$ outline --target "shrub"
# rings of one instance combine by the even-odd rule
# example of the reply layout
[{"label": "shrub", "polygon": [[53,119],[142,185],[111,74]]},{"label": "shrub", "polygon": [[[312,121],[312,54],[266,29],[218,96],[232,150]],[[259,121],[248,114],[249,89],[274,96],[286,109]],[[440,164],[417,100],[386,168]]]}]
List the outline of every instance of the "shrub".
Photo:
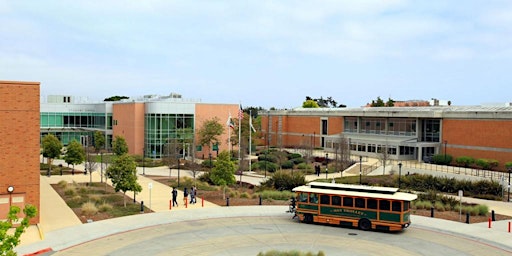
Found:
[{"label": "shrub", "polygon": [[446,165],[450,164],[452,160],[452,156],[447,154],[437,154],[432,157],[432,162],[436,164],[445,165]]},{"label": "shrub", "polygon": [[104,202],[98,206],[98,210],[101,212],[106,212],[114,208],[113,207],[111,204]]},{"label": "shrub", "polygon": [[259,155],[258,157],[258,161],[261,162],[265,161],[269,162],[276,163],[278,162],[278,158],[274,155],[270,154],[265,155],[265,154]]},{"label": "shrub", "polygon": [[63,180],[62,180],[60,181],[59,181],[57,185],[61,188],[64,189],[66,188],[68,184],[67,181]]},{"label": "shrub", "polygon": [[81,210],[82,214],[87,215],[85,216],[90,216],[96,214],[98,212],[98,208],[94,205],[96,204],[92,202],[87,202],[83,204],[82,203]]},{"label": "shrub", "polygon": [[475,206],[475,207],[478,212],[478,215],[485,216],[488,214],[489,210],[488,206],[486,205],[479,205]]},{"label": "shrub", "polygon": [[312,169],[311,166],[306,163],[300,163],[297,165],[297,169],[304,170],[310,170]]},{"label": "shrub", "polygon": [[278,165],[272,162],[264,161],[259,161],[252,166],[255,167],[260,170],[265,170],[265,169],[270,172],[275,172],[279,167]]},{"label": "shrub", "polygon": [[475,163],[475,159],[472,157],[466,156],[463,156],[456,158],[455,161],[459,166],[468,167],[474,164]]},{"label": "shrub", "polygon": [[294,158],[290,160],[296,165],[301,163],[305,163],[305,159],[301,157],[299,158]]},{"label": "shrub", "polygon": [[293,175],[283,171],[277,171],[273,176],[266,181],[262,183],[263,188],[264,187],[270,187],[274,188],[278,190],[290,190],[290,191],[294,188],[298,186],[304,185],[306,183],[305,178],[303,174],[299,172],[295,172]]},{"label": "shrub", "polygon": [[490,168],[490,164],[488,160],[486,159],[477,159],[475,163],[477,166],[483,169],[488,170]]},{"label": "shrub", "polygon": [[281,165],[282,168],[285,169],[291,169],[295,166],[294,165],[292,161],[284,161]]},{"label": "shrub", "polygon": [[89,194],[88,199],[92,201],[97,202],[101,200],[101,195],[95,194]]},{"label": "shrub", "polygon": [[240,193],[240,198],[251,198],[251,195],[249,193],[245,192],[244,191],[241,195]]},{"label": "shrub", "polygon": [[268,199],[279,200],[287,200],[295,196],[295,193],[290,191],[282,191],[270,190],[266,190],[261,192],[257,194],[263,198],[261,199],[270,200]]},{"label": "shrub", "polygon": [[434,206],[436,210],[440,212],[444,212],[445,211],[445,207],[443,203],[439,201],[436,201]]},{"label": "shrub", "polygon": [[215,165],[215,160],[206,159],[207,160],[203,160],[201,163],[201,166],[205,168],[207,168],[214,167]]},{"label": "shrub", "polygon": [[72,196],[76,194],[76,191],[74,187],[68,187],[70,188],[66,188],[64,191],[64,194],[67,196]]}]

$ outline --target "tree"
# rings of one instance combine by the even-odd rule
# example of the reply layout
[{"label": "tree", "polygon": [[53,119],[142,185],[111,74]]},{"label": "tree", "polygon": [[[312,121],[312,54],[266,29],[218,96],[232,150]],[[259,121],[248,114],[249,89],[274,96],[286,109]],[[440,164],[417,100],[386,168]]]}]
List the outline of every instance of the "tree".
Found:
[{"label": "tree", "polygon": [[[136,169],[136,163],[134,159],[126,154],[122,154],[124,155],[119,156],[114,159],[112,164],[107,168],[107,177],[110,178],[116,192],[122,191],[125,196],[127,191],[139,192],[142,191],[142,187],[138,184],[137,180]],[[124,200],[124,207],[126,207],[126,198],[127,197],[123,196]]]},{"label": "tree", "polygon": [[96,151],[97,152],[99,152],[103,147],[104,149],[105,143],[105,137],[103,133],[99,131],[96,131],[94,134],[94,147]]},{"label": "tree", "polygon": [[64,157],[65,163],[73,165],[73,173],[74,171],[74,166],[83,162],[84,162],[85,158],[85,152],[82,146],[78,141],[74,140],[72,140],[68,145],[66,154]]},{"label": "tree", "polygon": [[125,154],[129,152],[128,146],[125,139],[121,136],[115,136],[115,138],[112,143],[112,149],[114,153],[116,156],[120,156]]},{"label": "tree", "polygon": [[43,151],[43,157],[47,157],[48,159],[49,170],[48,171],[48,176],[51,172],[51,164],[53,159],[59,157],[61,153],[62,145],[58,138],[52,134],[49,134],[44,137],[42,141]]},{"label": "tree", "polygon": [[313,100],[306,100],[305,102],[304,100],[302,107],[305,108],[319,108],[319,106],[317,102]]},{"label": "tree", "polygon": [[199,129],[198,133],[199,145],[203,146],[208,145],[210,152],[211,150],[212,144],[215,144],[220,145],[220,143],[219,136],[224,133],[224,125],[221,124],[219,118],[217,117],[212,117],[214,118],[204,121],[201,128]]},{"label": "tree", "polygon": [[29,225],[29,220],[37,215],[37,210],[35,206],[27,204],[23,210],[25,215],[21,222],[19,226],[15,228],[14,233],[10,234],[8,232],[12,227],[12,223],[18,222],[18,215],[21,210],[18,206],[11,206],[8,213],[7,220],[0,221],[0,255],[16,255],[13,249],[20,243],[20,237],[24,232]]},{"label": "tree", "polygon": [[214,166],[210,174],[210,178],[212,182],[216,185],[222,185],[222,186],[234,184],[236,182],[234,174],[235,174],[235,165],[232,161],[228,151],[224,151],[218,154],[217,159],[214,164]]},{"label": "tree", "polygon": [[[303,109],[304,108],[309,108],[305,106],[304,107],[305,104],[310,105],[312,105],[312,107],[309,107],[310,108],[317,108],[317,107],[322,108],[343,108],[347,106],[343,104],[339,104],[339,106],[336,100],[335,100],[330,96],[325,99],[321,96],[321,97],[316,99],[309,97],[311,96],[306,96],[306,100],[303,104]],[[315,104],[311,103],[311,101],[315,102],[316,104],[316,107],[315,106]]]},{"label": "tree", "polygon": [[92,182],[92,173],[97,170],[98,164],[94,155],[91,154],[91,152],[90,148],[86,148],[86,158],[85,156],[86,166],[85,164],[86,171],[89,171],[90,181],[91,184]]},{"label": "tree", "polygon": [[115,95],[117,96],[112,96],[108,98],[105,98],[104,101],[119,101],[125,99],[129,99],[129,97],[125,96],[119,96]]}]

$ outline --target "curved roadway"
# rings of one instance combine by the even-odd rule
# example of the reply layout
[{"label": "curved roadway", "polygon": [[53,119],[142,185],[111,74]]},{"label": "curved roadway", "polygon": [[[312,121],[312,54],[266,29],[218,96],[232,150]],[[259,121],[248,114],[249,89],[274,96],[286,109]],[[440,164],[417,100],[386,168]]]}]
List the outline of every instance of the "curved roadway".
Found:
[{"label": "curved roadway", "polygon": [[[479,239],[456,235],[452,233],[436,230],[413,224],[409,229],[399,233],[367,232],[354,229],[341,228],[332,226],[303,224],[291,219],[291,215],[283,212],[283,208],[279,208],[279,213],[266,216],[253,216],[249,213],[233,217],[215,214],[205,218],[194,219],[194,212],[190,211],[190,217],[177,216],[175,222],[168,223],[111,234],[98,239],[62,249],[53,255],[195,255],[253,255],[271,250],[295,250],[317,252],[321,250],[327,255],[503,255],[512,254],[512,248],[500,247]],[[258,209],[253,207],[247,210],[251,211]]]}]

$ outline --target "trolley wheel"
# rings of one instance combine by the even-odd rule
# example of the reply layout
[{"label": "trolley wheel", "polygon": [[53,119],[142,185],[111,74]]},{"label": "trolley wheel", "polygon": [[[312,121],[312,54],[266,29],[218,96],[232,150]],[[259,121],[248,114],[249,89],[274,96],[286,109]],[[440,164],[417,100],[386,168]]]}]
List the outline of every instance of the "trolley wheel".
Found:
[{"label": "trolley wheel", "polygon": [[371,221],[365,218],[361,219],[360,219],[358,223],[358,228],[362,230],[367,231],[371,229],[372,225],[371,226]]},{"label": "trolley wheel", "polygon": [[310,214],[306,214],[305,213],[303,222],[309,224],[313,223],[313,216]]}]

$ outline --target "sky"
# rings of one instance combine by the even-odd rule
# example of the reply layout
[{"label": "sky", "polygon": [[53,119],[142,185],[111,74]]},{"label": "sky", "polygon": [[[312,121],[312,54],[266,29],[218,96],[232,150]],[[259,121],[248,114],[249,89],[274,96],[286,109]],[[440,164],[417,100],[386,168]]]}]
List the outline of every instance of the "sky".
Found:
[{"label": "sky", "polygon": [[177,93],[188,99],[199,99],[205,103],[239,103],[243,106],[286,108],[300,107],[307,96],[314,98],[329,97],[349,107],[360,107],[379,97],[398,101],[439,99],[451,101],[452,105],[474,105],[511,102],[512,60],[512,0],[425,1],[390,0],[244,1],[180,1],[162,0],[126,1],[95,1],[1,0],[0,7],[0,80],[41,81],[41,95],[72,95],[96,101],[115,95],[134,97],[149,94],[167,95]]}]

